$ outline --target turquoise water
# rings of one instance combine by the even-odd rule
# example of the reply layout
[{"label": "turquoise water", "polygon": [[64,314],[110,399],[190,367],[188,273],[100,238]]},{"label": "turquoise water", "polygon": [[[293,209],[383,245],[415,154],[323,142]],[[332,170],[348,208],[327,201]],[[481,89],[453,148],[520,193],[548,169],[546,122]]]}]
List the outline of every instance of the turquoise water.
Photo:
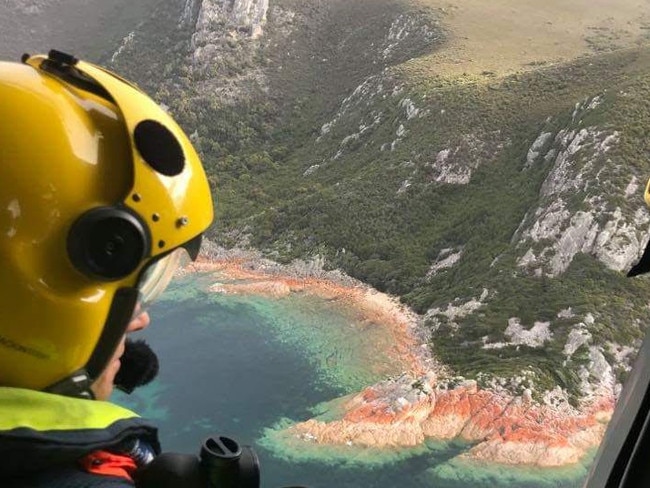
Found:
[{"label": "turquoise water", "polygon": [[299,483],[314,488],[335,486],[339,488],[438,487],[443,488],[513,486],[528,488],[580,487],[588,468],[581,465],[563,469],[522,469],[465,463],[456,458],[469,446],[455,442],[431,442],[414,449],[367,449],[346,446],[326,447],[296,445],[282,433],[285,426],[323,413],[341,396],[355,392],[396,371],[398,367],[381,354],[382,339],[373,324],[359,323],[356,314],[339,303],[303,294],[276,299],[253,296],[222,295],[202,291],[216,280],[211,276],[196,275],[177,281],[151,311],[152,325],[142,333],[158,354],[161,361],[161,373],[156,381],[128,396],[117,394],[114,400],[158,422],[164,450],[190,453],[197,452],[201,441],[209,435],[227,435],[256,448],[262,467],[262,486],[270,488]]}]

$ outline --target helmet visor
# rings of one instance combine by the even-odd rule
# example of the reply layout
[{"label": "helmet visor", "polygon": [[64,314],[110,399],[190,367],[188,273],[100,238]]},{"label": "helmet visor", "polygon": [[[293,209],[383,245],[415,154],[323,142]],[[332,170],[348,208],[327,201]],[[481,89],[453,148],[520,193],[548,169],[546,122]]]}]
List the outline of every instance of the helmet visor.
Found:
[{"label": "helmet visor", "polygon": [[186,249],[181,247],[174,250],[162,258],[152,263],[143,272],[138,283],[139,299],[133,316],[136,316],[146,311],[151,304],[158,298],[167,287],[178,270],[191,262],[191,259]]}]

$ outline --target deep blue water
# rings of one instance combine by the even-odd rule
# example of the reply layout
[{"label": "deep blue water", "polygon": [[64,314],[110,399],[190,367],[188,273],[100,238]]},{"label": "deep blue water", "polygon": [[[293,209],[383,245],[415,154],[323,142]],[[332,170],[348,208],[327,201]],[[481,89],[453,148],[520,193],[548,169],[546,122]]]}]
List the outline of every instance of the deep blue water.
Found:
[{"label": "deep blue water", "polygon": [[374,450],[324,449],[306,456],[273,442],[274,426],[281,422],[305,420],[313,416],[312,409],[319,404],[353,392],[377,379],[360,364],[355,363],[355,358],[369,356],[353,351],[371,347],[372,342],[364,339],[364,332],[345,323],[354,319],[349,311],[337,309],[337,305],[311,296],[294,296],[277,300],[258,297],[225,296],[201,291],[212,278],[193,276],[174,284],[166,297],[151,310],[152,325],[142,333],[158,354],[162,369],[157,381],[127,397],[119,393],[113,399],[143,415],[158,421],[164,450],[189,453],[198,451],[201,441],[212,434],[227,435],[254,447],[259,455],[262,469],[262,486],[269,488],[301,483],[312,488],[330,487],[403,488],[436,487],[440,488],[514,486],[527,488],[548,487],[578,487],[586,473],[584,465],[562,470],[538,470],[469,465],[454,458],[467,446],[451,443],[431,443],[416,450],[382,451]]}]

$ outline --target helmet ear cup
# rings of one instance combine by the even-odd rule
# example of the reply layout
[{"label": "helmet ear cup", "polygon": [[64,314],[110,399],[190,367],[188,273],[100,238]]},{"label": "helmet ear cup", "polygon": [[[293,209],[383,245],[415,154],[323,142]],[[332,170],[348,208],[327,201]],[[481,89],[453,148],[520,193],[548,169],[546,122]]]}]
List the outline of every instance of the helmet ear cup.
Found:
[{"label": "helmet ear cup", "polygon": [[79,217],[72,226],[68,234],[67,245],[68,256],[76,269],[91,279],[97,279],[103,281],[112,281],[124,278],[134,272],[150,250],[150,240],[145,226],[136,216],[124,209],[113,207],[99,207],[88,211]]}]

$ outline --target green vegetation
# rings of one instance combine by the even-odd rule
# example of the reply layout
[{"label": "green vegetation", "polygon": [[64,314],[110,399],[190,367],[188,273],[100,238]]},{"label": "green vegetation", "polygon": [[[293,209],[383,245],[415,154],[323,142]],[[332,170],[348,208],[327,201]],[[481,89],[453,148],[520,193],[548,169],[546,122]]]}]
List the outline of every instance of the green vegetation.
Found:
[{"label": "green vegetation", "polygon": [[[226,246],[252,245],[280,262],[317,254],[325,256],[330,267],[339,268],[376,288],[398,296],[418,312],[468,301],[490,291],[485,305],[475,313],[442,325],[432,337],[433,352],[461,375],[474,378],[480,375],[510,376],[532,370],[538,391],[560,385],[576,396],[579,392],[579,369],[590,361],[585,345],[565,364],[563,349],[570,330],[590,312],[596,321],[589,329],[595,344],[615,343],[629,345],[641,338],[647,321],[650,286],[644,279],[628,280],[589,255],[577,254],[566,272],[556,277],[536,276],[515,264],[531,245],[518,247],[520,225],[531,227],[534,209],[552,202],[540,196],[540,188],[553,166],[553,159],[536,161],[530,169],[524,169],[529,148],[541,132],[577,131],[588,126],[620,136],[610,152],[594,161],[586,152],[576,160],[583,166],[598,165],[586,173],[591,183],[574,192],[566,203],[571,211],[585,210],[586,198],[602,196],[609,211],[619,206],[628,219],[642,204],[641,198],[625,198],[624,190],[634,175],[640,182],[650,174],[647,128],[650,124],[650,50],[643,48],[609,53],[498,80],[492,76],[454,80],[418,76],[422,71],[415,48],[406,53],[416,59],[392,59],[381,65],[368,53],[381,44],[391,15],[404,7],[386,0],[356,40],[368,49],[359,51],[333,51],[350,25],[334,27],[335,19],[314,5],[299,13],[307,19],[302,27],[295,24],[285,39],[270,32],[262,41],[234,42],[210,70],[190,70],[183,58],[190,51],[189,32],[179,28],[165,42],[178,56],[160,58],[161,46],[146,45],[147,35],[135,39],[132,54],[119,58],[120,68],[144,80],[154,79],[152,71],[173,73],[176,77],[154,89],[192,135],[202,154],[216,190],[218,220],[210,236]],[[509,346],[501,349],[482,349],[483,341],[500,342],[510,317],[517,317],[527,329],[536,321],[550,321],[553,340],[544,347]],[[266,68],[268,92],[255,83],[246,85],[246,95],[225,99],[204,89],[219,76],[238,76],[254,67]],[[462,258],[452,267],[429,276],[429,269],[442,249],[462,249]],[[448,149],[448,166],[472,172],[468,184],[446,184],[440,159]],[[575,106],[600,95],[603,103],[574,117]],[[134,52],[153,53],[145,71]],[[270,25],[284,25],[278,10],[269,16]],[[574,319],[558,319],[557,313],[571,307]],[[538,242],[535,252],[549,244]],[[144,28],[156,31],[155,23]]]}]

